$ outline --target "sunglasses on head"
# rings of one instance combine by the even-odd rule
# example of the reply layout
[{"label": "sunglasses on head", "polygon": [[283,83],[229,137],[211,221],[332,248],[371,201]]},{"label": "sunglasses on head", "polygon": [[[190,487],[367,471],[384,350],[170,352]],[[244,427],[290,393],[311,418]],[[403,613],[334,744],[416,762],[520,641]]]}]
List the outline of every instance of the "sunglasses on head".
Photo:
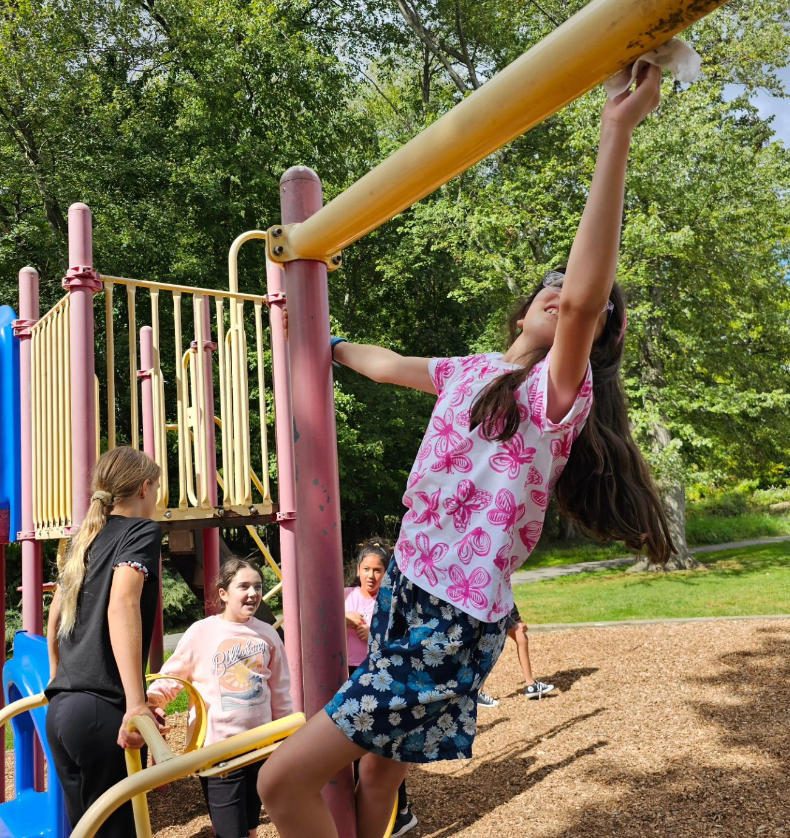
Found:
[{"label": "sunglasses on head", "polygon": [[[546,274],[543,280],[543,286],[559,294],[562,289],[565,277],[564,273],[550,269]],[[610,316],[614,308],[614,304],[608,300],[602,312],[607,312]]]}]

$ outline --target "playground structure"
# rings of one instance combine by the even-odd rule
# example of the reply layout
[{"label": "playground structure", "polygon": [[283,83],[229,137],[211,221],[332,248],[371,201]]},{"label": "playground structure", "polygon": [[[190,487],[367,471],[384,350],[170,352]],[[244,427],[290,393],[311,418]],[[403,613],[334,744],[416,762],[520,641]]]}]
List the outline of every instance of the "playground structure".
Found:
[{"label": "playground structure", "polygon": [[[309,717],[321,708],[346,678],[339,489],[329,335],[327,272],[342,265],[341,250],[720,5],[725,0],[595,0],[325,207],[319,179],[309,168],[293,167],[281,179],[281,224],[243,234],[230,247],[228,291],[101,275],[93,266],[91,213],[83,203],[69,209],[69,268],[62,283],[68,294],[39,319],[37,274],[31,267],[20,270],[19,318],[13,328],[19,343],[21,518],[24,629],[42,634],[42,540],[67,537],[80,523],[87,507],[89,476],[104,438],[109,448],[118,442],[119,394],[129,401],[129,443],[148,452],[163,468],[156,517],[169,534],[187,530],[199,534],[203,579],[210,579],[218,570],[220,528],[279,523],[285,642],[290,665],[295,707]],[[206,763],[193,754],[163,760],[163,764],[140,773],[106,805],[105,816],[124,799],[239,753],[240,742],[229,740],[205,750]],[[239,292],[236,259],[240,246],[253,239],[265,241],[268,259],[266,296]],[[269,478],[264,361],[264,307],[268,308],[273,374],[279,498],[273,500]],[[355,836],[352,775],[349,767],[324,792],[341,836]],[[128,324],[128,381],[120,393],[115,363],[116,321]],[[160,351],[163,318],[172,314],[175,382],[165,382]],[[104,316],[106,360],[103,379],[96,378],[95,309]],[[168,433],[175,434],[177,493],[169,485]],[[161,662],[161,611],[151,651],[152,670]],[[256,391],[259,429],[250,425],[251,377]],[[259,729],[245,734],[244,747],[258,747],[267,734]],[[261,450],[260,474],[251,460],[251,434]],[[289,312],[289,342],[284,339],[282,317],[286,298]],[[155,754],[158,733],[139,725]],[[137,336],[143,297],[151,315]],[[74,835],[92,835],[99,822],[79,825]],[[275,565],[260,541],[265,560]]]}]

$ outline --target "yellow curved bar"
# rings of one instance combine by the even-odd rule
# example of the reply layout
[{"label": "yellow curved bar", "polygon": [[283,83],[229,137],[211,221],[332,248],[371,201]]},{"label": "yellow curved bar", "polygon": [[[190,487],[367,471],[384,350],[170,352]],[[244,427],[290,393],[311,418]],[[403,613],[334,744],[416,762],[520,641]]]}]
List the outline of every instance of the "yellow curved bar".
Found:
[{"label": "yellow curved bar", "polygon": [[207,708],[203,697],[192,683],[180,678],[159,673],[147,676],[146,680],[149,684],[157,680],[170,680],[178,682],[186,689],[190,699],[190,709],[195,708],[195,719],[191,735],[184,749],[184,754],[199,749],[204,745],[207,729]]},{"label": "yellow curved bar", "polygon": [[[133,798],[161,785],[177,780],[197,771],[211,768],[217,763],[270,746],[295,732],[306,722],[303,713],[296,713],[189,753],[166,759],[147,769],[136,771],[103,794],[88,810],[72,831],[72,838],[92,838],[107,818],[122,805]],[[150,718],[137,716],[130,720],[129,727],[140,732],[153,754],[155,746],[160,751],[163,741]],[[257,754],[252,752],[250,762],[261,759]],[[137,838],[150,838],[144,834]]]},{"label": "yellow curved bar", "polygon": [[40,708],[48,704],[48,700],[44,693],[41,693],[20,699],[8,705],[0,711],[0,729],[13,718],[21,713]]}]

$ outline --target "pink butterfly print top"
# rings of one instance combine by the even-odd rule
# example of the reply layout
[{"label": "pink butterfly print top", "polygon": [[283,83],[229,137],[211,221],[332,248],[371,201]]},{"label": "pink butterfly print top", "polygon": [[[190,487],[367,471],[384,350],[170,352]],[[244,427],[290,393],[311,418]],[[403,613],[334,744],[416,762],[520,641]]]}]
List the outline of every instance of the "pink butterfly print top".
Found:
[{"label": "pink butterfly print top", "polygon": [[402,574],[425,590],[484,622],[496,622],[511,611],[513,600],[509,577],[523,564],[538,542],[550,496],[592,406],[592,375],[590,367],[572,408],[560,423],[553,423],[545,416],[549,357],[534,367],[528,379],[516,393],[521,421],[516,435],[505,444],[484,439],[479,427],[470,431],[470,414],[475,398],[490,381],[519,367],[505,362],[500,352],[472,356],[431,359],[429,368],[438,396],[431,419],[409,477],[403,503],[407,507],[394,553]]}]

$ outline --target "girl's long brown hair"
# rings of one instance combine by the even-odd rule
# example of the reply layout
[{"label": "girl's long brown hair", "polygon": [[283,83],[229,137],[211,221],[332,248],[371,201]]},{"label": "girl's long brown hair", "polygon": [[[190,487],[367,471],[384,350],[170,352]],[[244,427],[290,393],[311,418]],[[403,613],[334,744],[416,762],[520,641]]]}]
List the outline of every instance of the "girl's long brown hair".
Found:
[{"label": "girl's long brown hair", "polygon": [[[666,563],[675,550],[663,506],[647,465],[630,432],[626,402],[620,379],[620,371],[623,349],[623,327],[626,309],[624,295],[616,282],[610,296],[614,308],[601,335],[593,345],[590,356],[593,378],[593,405],[584,428],[572,446],[569,459],[556,486],[555,497],[562,512],[602,539],[623,541],[631,549],[645,548],[653,562]],[[532,368],[548,354],[548,349],[540,349],[519,360],[525,367],[498,377],[479,394],[472,408],[470,423],[472,428],[479,426],[487,439],[505,442],[517,433],[520,420],[515,393],[526,381]],[[516,322],[522,318],[543,286],[541,284],[512,314],[509,321],[509,347],[514,342],[518,333]]]},{"label": "girl's long brown hair", "polygon": [[89,549],[98,534],[105,525],[107,516],[117,501],[132,497],[138,493],[146,480],[153,482],[159,477],[160,467],[144,453],[129,447],[119,446],[103,454],[94,466],[91,483],[92,498],[84,519],[77,532],[70,540],[66,554],[58,559],[58,580],[60,588],[60,617],[58,637],[67,637],[75,626],[78,597],[86,575]]}]

